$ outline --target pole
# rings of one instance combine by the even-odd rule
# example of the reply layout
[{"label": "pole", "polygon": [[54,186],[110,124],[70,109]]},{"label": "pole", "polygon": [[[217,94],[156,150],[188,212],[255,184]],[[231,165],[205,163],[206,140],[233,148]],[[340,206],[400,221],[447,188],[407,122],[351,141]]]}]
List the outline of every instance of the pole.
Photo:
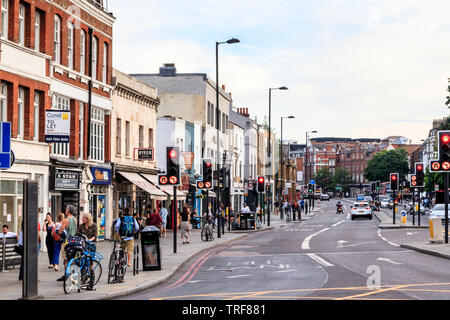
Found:
[{"label": "pole", "polygon": [[444,186],[445,192],[444,196],[445,202],[445,243],[448,244],[448,204],[449,200],[448,189],[448,172],[444,172]]},{"label": "pole", "polygon": [[220,210],[219,212],[220,206],[220,195],[221,191],[220,184],[219,170],[220,164],[220,129],[219,131],[220,125],[220,120],[219,97],[219,69],[218,65],[219,63],[218,56],[218,52],[219,44],[220,43],[216,42],[216,108],[216,112],[217,144],[217,156],[216,154],[217,162],[216,166],[217,174],[217,181],[218,185],[217,190],[218,191],[216,196],[218,213],[217,218],[217,222],[218,238],[221,238],[220,226],[221,216],[219,216]]},{"label": "pole", "polygon": [[173,252],[176,253],[177,253],[177,228],[178,230],[177,223],[177,189],[175,185],[173,188],[174,199],[173,202],[172,210],[173,208],[173,227],[174,231],[173,242]]},{"label": "pole", "polygon": [[[284,202],[283,196],[284,190],[284,183],[283,164],[283,152],[282,148],[283,136],[283,117],[281,117],[281,132],[280,151],[280,163],[281,177],[280,196],[280,201]],[[281,210],[280,217],[281,221],[284,217],[284,210]]]},{"label": "pole", "polygon": [[419,191],[418,196],[418,210],[419,208],[418,213],[418,226],[422,225],[421,224],[421,218],[420,214],[421,216],[420,205],[420,189],[417,191]]},{"label": "pole", "polygon": [[396,198],[395,189],[393,192],[393,224],[395,224],[395,210],[396,206],[395,202]]},{"label": "pole", "polygon": [[[268,145],[268,158],[270,165],[269,169],[270,171],[268,177],[269,184],[270,190],[270,195],[269,199],[270,199],[272,199],[272,203],[273,201],[272,196],[273,196],[271,184],[270,184],[272,172],[272,166],[271,145],[271,89],[269,89],[269,120]],[[269,200],[268,209],[267,224],[270,228],[270,220],[271,206],[270,200]]]},{"label": "pole", "polygon": [[[413,217],[413,225],[415,225],[415,188],[413,188],[413,196],[412,194],[413,200],[413,209],[412,207],[413,211],[412,213]],[[419,213],[420,215],[420,212]]]}]

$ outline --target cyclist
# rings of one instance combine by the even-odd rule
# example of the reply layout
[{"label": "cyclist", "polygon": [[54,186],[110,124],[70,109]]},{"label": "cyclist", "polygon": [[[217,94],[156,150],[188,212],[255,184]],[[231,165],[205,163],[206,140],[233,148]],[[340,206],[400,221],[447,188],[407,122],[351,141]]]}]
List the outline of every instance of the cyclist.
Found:
[{"label": "cyclist", "polygon": [[128,257],[128,267],[132,266],[131,264],[134,246],[134,235],[139,229],[139,225],[135,218],[129,215],[129,210],[125,208],[125,214],[117,220],[115,227],[115,232],[119,233],[122,240],[122,246],[123,250],[127,251]]}]

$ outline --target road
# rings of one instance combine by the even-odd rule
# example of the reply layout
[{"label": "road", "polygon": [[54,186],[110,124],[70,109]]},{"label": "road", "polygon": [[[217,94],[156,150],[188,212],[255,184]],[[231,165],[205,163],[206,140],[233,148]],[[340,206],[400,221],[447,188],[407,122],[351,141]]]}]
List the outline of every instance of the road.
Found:
[{"label": "road", "polygon": [[367,299],[371,300],[382,299],[407,300],[450,299],[450,271],[448,260],[404,249],[398,245],[402,242],[427,242],[427,230],[411,229],[382,230],[378,228],[380,222],[375,218],[371,220],[351,220],[348,214],[349,204],[345,204],[344,214],[336,215],[335,210],[336,201],[332,200],[321,204],[321,211],[313,217],[303,215],[304,221],[292,223],[287,227],[253,233],[243,239],[202,254],[185,265],[170,281],[152,289],[122,298],[133,300],[246,300],[275,300],[314,300],[331,299],[344,300]]}]

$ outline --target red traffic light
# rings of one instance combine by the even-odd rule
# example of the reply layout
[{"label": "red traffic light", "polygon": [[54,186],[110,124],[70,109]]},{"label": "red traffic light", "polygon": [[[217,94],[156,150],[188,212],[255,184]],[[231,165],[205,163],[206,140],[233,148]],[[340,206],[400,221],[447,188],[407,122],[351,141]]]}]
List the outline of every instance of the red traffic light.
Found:
[{"label": "red traffic light", "polygon": [[205,162],[206,167],[208,167],[208,168],[212,166],[212,163],[210,162]]},{"label": "red traffic light", "polygon": [[396,179],[397,181],[397,176],[396,175],[392,175],[391,179],[395,181]]},{"label": "red traffic light", "polygon": [[258,180],[259,183],[264,183],[264,177],[260,177]]},{"label": "red traffic light", "polygon": [[443,135],[441,138],[441,139],[443,143],[449,143],[450,141],[450,135]]},{"label": "red traffic light", "polygon": [[175,149],[171,149],[169,152],[169,158],[172,159],[177,157],[177,151]]},{"label": "red traffic light", "polygon": [[419,171],[423,171],[423,166],[419,164],[418,166],[417,164],[416,170]]}]

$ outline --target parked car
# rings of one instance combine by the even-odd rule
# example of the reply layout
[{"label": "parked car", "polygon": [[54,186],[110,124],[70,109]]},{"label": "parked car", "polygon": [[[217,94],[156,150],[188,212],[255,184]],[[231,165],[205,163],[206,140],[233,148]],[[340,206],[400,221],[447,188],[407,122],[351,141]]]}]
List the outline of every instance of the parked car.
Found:
[{"label": "parked car", "polygon": [[354,202],[354,203],[351,208],[351,219],[354,220],[354,218],[363,216],[364,217],[368,217],[371,221],[373,216],[372,214],[372,210],[368,202]]},{"label": "parked car", "polygon": [[445,221],[445,204],[436,204],[432,209],[430,213],[430,218],[438,218],[442,219],[442,222],[444,225]]},{"label": "parked car", "polygon": [[321,200],[325,200],[329,201],[330,200],[330,196],[327,194],[321,194],[320,199]]}]

